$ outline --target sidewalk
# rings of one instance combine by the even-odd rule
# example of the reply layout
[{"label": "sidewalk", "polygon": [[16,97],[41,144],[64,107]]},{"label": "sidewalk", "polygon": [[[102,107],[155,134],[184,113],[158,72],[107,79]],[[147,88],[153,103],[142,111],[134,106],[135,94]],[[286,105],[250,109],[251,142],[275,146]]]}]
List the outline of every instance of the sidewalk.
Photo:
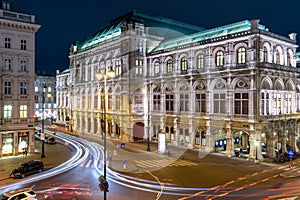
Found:
[{"label": "sidewalk", "polygon": [[[72,155],[72,151],[67,147],[59,143],[51,145],[45,143],[44,146],[45,158],[41,158],[42,141],[35,140],[36,144],[36,151],[33,153],[31,153],[26,156],[21,154],[17,156],[9,156],[0,158],[0,181],[5,179],[10,178],[10,171],[19,166],[21,163],[26,162],[30,160],[41,160],[44,164],[44,170],[49,169],[59,165],[70,159]],[[61,155],[59,156],[56,155]]]}]

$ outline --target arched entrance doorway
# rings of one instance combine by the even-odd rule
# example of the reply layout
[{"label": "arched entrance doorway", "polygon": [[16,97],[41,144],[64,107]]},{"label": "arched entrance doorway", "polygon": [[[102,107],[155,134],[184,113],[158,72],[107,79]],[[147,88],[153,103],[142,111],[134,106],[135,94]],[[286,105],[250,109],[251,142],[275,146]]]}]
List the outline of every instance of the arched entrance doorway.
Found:
[{"label": "arched entrance doorway", "polygon": [[237,131],[233,133],[234,149],[234,150],[236,154],[241,156],[242,157],[246,157],[248,158],[250,150],[250,146],[249,135],[247,132],[241,131]]},{"label": "arched entrance doorway", "polygon": [[133,139],[134,141],[143,140],[144,136],[144,124],[140,122],[136,123],[135,123],[133,127]]}]

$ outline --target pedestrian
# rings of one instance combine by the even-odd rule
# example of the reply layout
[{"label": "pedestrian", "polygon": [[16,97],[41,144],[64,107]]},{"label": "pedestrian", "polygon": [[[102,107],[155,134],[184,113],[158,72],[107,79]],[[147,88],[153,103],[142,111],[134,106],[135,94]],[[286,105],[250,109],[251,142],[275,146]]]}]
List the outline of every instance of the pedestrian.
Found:
[{"label": "pedestrian", "polygon": [[123,169],[126,169],[127,160],[123,160]]},{"label": "pedestrian", "polygon": [[289,167],[290,171],[294,170],[293,169],[293,167],[291,163],[290,162]]}]

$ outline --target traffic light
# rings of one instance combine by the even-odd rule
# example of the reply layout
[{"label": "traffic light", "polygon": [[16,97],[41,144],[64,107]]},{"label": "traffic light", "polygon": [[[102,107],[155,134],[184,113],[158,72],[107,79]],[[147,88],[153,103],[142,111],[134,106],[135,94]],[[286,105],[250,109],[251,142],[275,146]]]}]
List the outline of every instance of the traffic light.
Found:
[{"label": "traffic light", "polygon": [[108,183],[104,177],[103,175],[100,175],[98,179],[99,183],[98,188],[99,186],[100,191],[102,191],[109,192],[108,187],[109,189],[109,184]]}]

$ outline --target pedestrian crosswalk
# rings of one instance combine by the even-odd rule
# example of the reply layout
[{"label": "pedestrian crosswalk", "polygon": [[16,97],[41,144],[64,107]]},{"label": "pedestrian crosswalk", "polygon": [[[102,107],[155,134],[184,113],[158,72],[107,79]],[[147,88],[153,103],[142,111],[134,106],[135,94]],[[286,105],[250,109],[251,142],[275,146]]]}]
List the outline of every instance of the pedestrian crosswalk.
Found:
[{"label": "pedestrian crosswalk", "polygon": [[87,159],[79,165],[81,166],[79,167],[88,168],[94,168],[93,161],[93,159]]},{"label": "pedestrian crosswalk", "polygon": [[189,161],[181,160],[174,160],[162,159],[158,159],[156,160],[138,160],[134,161],[134,162],[137,167],[146,168],[152,168],[169,167],[177,167],[194,166],[198,164]]}]

